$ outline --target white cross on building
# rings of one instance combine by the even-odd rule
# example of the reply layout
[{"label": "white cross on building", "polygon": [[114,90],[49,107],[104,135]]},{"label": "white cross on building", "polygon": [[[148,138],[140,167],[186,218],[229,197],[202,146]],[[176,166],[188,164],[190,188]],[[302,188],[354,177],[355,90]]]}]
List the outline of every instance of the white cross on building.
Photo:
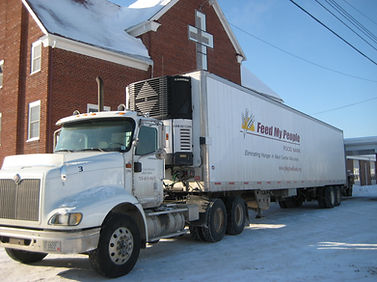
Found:
[{"label": "white cross on building", "polygon": [[198,70],[207,70],[207,47],[213,48],[213,36],[206,32],[206,15],[196,10],[196,16],[195,20],[196,22],[195,27],[188,25],[188,34],[189,40],[196,42],[196,49],[197,57],[196,55],[197,67]]}]

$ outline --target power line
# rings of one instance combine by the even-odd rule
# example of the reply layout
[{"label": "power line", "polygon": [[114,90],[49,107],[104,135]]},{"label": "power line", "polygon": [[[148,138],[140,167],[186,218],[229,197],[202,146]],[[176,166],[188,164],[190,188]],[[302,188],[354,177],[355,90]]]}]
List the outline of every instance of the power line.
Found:
[{"label": "power line", "polygon": [[377,81],[375,80],[370,79],[357,76],[343,72],[327,67],[311,61],[300,56],[296,55],[273,44],[241,28],[229,22],[233,27],[246,34],[261,42],[286,54],[297,59],[325,70],[339,74],[343,76],[350,77],[356,79],[370,82],[377,83]]},{"label": "power line", "polygon": [[328,27],[318,19],[311,14],[295,2],[292,0],[289,1],[291,2],[300,9],[316,21],[344,42],[357,52],[370,61],[377,66],[377,63],[372,59],[366,55],[358,49],[331,29]]},{"label": "power line", "polygon": [[317,0],[313,0],[316,2],[323,8],[338,20],[349,29],[361,39],[371,47],[377,51],[377,48],[375,47],[371,44],[359,34],[353,29],[348,25],[341,19],[337,16],[321,3]]},{"label": "power line", "polygon": [[334,111],[346,108],[357,105],[365,103],[373,100],[377,100],[377,97],[372,97],[374,98],[371,98],[357,102],[356,102],[349,104],[337,107],[314,113],[311,115],[316,115],[320,114]]},{"label": "power line", "polygon": [[376,43],[377,43],[377,37],[362,24],[357,20],[350,14],[340,5],[334,0],[325,0],[328,4],[340,14],[353,24],[355,27],[370,39]]},{"label": "power line", "polygon": [[346,3],[359,13],[363,16],[368,19],[373,23],[376,25],[377,25],[377,23],[372,19],[366,15],[362,12],[347,1],[346,0],[342,0]]}]

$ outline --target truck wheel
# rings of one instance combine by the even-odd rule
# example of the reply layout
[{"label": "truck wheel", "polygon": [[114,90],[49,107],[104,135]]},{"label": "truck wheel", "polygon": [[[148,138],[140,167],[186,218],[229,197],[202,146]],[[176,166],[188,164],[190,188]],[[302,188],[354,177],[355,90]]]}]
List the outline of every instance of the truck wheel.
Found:
[{"label": "truck wheel", "polygon": [[339,206],[341,203],[341,188],[338,186],[334,186],[336,187],[332,187],[334,188],[335,200],[335,206]]},{"label": "truck wheel", "polygon": [[39,262],[43,260],[47,255],[47,253],[30,252],[28,251],[13,249],[9,248],[5,248],[5,250],[9,257],[16,261],[27,264],[32,263]]},{"label": "truck wheel", "polygon": [[351,184],[351,188],[350,186],[347,190],[347,196],[352,196],[353,192],[353,187]]},{"label": "truck wheel", "polygon": [[89,253],[89,260],[93,268],[100,274],[106,277],[112,278],[124,275],[130,272],[134,266],[138,258],[141,245],[141,238],[137,226],[131,218],[127,216],[118,214],[113,214],[107,219],[106,219],[101,229],[99,241],[97,249]]},{"label": "truck wheel", "polygon": [[325,188],[323,192],[324,194],[324,200],[325,208],[333,208],[335,205],[335,192],[332,186],[329,186]]},{"label": "truck wheel", "polygon": [[197,241],[204,241],[205,239],[203,237],[201,228],[203,227],[197,226],[189,226],[190,234],[193,239]]},{"label": "truck wheel", "polygon": [[244,200],[240,197],[236,197],[234,198],[230,198],[228,202],[227,209],[227,217],[228,219],[227,224],[227,228],[226,233],[232,235],[237,235],[241,233],[244,229],[246,217],[245,204]]},{"label": "truck wheel", "polygon": [[225,234],[227,227],[227,218],[226,209],[224,203],[221,199],[211,199],[209,204],[208,209],[207,227],[201,227],[200,229],[202,233],[202,237],[205,241],[210,242],[216,242],[222,240]]}]

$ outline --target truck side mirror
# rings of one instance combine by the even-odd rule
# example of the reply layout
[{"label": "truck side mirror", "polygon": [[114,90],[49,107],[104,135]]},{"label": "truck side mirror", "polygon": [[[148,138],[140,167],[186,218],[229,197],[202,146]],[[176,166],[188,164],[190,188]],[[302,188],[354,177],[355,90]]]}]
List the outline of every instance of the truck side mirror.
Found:
[{"label": "truck side mirror", "polygon": [[134,172],[137,173],[141,172],[142,170],[142,163],[140,162],[134,162]]}]

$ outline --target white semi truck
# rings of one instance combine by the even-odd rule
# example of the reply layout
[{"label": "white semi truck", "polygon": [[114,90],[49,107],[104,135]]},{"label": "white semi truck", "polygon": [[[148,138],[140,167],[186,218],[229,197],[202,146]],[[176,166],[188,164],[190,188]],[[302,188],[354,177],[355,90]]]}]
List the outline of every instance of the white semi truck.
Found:
[{"label": "white semi truck", "polygon": [[282,208],[297,207],[305,201],[317,200],[320,207],[331,208],[340,204],[341,191],[346,184],[345,161],[342,131],[293,109],[279,102],[206,72],[201,71],[183,75],[155,78],[131,84],[128,88],[126,108],[111,112],[76,114],[57,121],[60,128],[55,134],[56,145],[54,154],[19,155],[6,157],[0,172],[0,243],[11,258],[26,263],[41,261],[48,253],[62,254],[77,253],[87,254],[94,269],[104,276],[115,277],[128,273],[136,263],[141,248],[160,239],[178,236],[190,232],[195,239],[213,242],[221,240],[226,234],[241,234],[248,219],[248,207],[260,211],[269,207],[271,201],[278,201]]}]

